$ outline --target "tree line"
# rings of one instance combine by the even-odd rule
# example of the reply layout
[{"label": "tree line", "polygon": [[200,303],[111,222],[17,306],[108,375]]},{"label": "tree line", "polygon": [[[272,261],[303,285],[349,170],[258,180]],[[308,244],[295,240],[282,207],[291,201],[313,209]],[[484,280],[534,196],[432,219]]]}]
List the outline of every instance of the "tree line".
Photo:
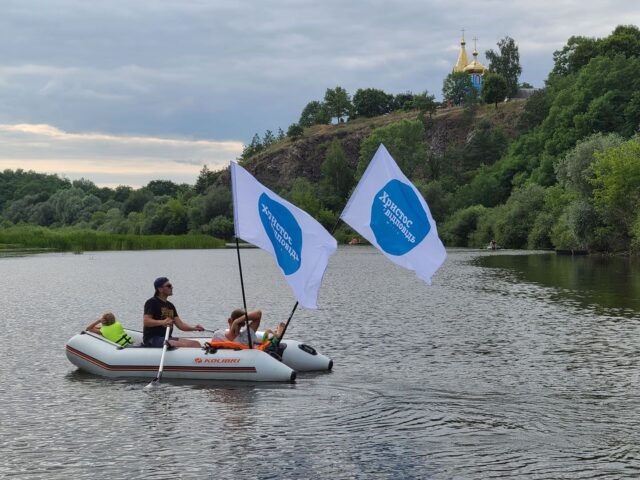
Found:
[{"label": "tree line", "polygon": [[[323,101],[310,102],[303,111],[298,125],[309,129],[316,121],[327,122],[380,114],[380,104],[386,109],[417,110],[416,116],[373,129],[359,144],[357,161],[347,155],[341,137],[317,146],[323,154],[319,182],[302,177],[293,179],[277,192],[332,229],[352,190],[380,143],[384,143],[399,165],[425,196],[446,246],[483,247],[492,240],[507,248],[577,248],[595,251],[627,251],[640,249],[640,62],[640,32],[636,26],[619,26],[606,38],[573,37],[554,56],[554,66],[544,85],[526,101],[516,125],[502,125],[490,115],[496,105],[483,105],[482,96],[471,100],[463,96],[464,112],[461,120],[471,126],[464,142],[438,144],[435,121],[428,116],[435,101],[428,94],[393,96],[374,89],[360,89],[352,99],[342,88],[328,89]],[[137,190],[129,187],[100,188],[87,180],[70,181],[59,176],[7,170],[0,174],[0,221],[2,225],[31,224],[53,227],[73,226],[114,233],[144,234],[205,234],[227,239],[234,235],[230,187],[220,180],[223,172],[211,172],[205,165],[193,186],[158,179]],[[511,72],[510,88],[518,85],[517,45],[508,37],[499,43],[490,67],[504,77]],[[246,147],[254,149],[241,158],[249,163],[253,154],[290,136],[281,130],[276,134],[267,132]],[[341,241],[355,234],[343,225],[336,232]]]}]

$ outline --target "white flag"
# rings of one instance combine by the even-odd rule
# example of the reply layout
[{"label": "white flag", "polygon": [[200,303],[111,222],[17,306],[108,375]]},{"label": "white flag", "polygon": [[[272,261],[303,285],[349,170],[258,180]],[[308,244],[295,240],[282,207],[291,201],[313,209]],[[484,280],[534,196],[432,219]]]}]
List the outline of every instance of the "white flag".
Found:
[{"label": "white flag", "polygon": [[260,183],[244,169],[231,161],[231,171],[233,198],[235,231],[236,236],[272,254],[275,258],[294,294],[299,303],[305,308],[317,308],[317,298],[320,285],[330,257],[337,249],[337,242],[325,228],[307,213],[283,199]]},{"label": "white flag", "polygon": [[371,243],[379,249],[394,263],[415,271],[418,277],[430,284],[431,278],[446,258],[446,251],[438,236],[436,226],[426,202],[420,193],[402,172],[385,147],[381,144],[342,213],[341,218]]}]

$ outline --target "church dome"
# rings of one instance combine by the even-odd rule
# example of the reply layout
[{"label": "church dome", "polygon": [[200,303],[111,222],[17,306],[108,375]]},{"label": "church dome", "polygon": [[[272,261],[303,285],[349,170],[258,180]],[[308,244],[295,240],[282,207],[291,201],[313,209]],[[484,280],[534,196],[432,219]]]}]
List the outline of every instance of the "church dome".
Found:
[{"label": "church dome", "polygon": [[477,60],[478,52],[474,46],[473,55],[474,58],[472,62],[465,66],[463,70],[465,73],[474,74],[478,74],[483,75],[488,69]]},{"label": "church dome", "polygon": [[468,64],[468,59],[465,47],[466,43],[464,39],[464,32],[460,44],[461,46],[457,61],[453,69],[454,72],[463,72],[465,68]]}]

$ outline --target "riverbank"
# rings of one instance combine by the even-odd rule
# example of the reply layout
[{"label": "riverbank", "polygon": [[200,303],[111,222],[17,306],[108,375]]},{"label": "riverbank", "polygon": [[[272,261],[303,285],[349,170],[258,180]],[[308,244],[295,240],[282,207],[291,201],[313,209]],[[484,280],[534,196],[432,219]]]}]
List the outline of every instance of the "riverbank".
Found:
[{"label": "riverbank", "polygon": [[48,229],[43,227],[29,226],[18,226],[0,229],[0,250],[33,249],[80,252],[85,251],[118,250],[190,249],[224,248],[224,241],[207,235],[147,235],[115,234],[85,229]]}]

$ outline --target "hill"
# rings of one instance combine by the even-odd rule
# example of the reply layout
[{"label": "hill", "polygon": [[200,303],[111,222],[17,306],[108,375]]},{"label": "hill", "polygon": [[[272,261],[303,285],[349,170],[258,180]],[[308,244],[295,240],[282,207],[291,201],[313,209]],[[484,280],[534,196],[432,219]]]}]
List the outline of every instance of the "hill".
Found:
[{"label": "hill", "polygon": [[[321,180],[321,166],[326,157],[328,148],[334,139],[339,140],[350,167],[355,170],[360,159],[361,143],[376,129],[406,120],[415,120],[420,118],[418,110],[409,112],[393,112],[382,116],[370,118],[360,118],[344,123],[329,125],[317,125],[305,129],[302,137],[295,140],[287,138],[268,147],[259,153],[243,161],[242,165],[264,184],[277,191],[290,189],[293,180],[300,177],[306,178],[314,184]],[[462,107],[441,108],[430,118],[425,118],[424,141],[430,152],[437,156],[444,157],[447,151],[464,148],[473,137],[474,132],[483,121],[489,122],[492,128],[497,128],[503,131],[509,140],[516,138],[519,133],[517,126],[524,109],[525,101],[516,99],[500,105],[498,109],[491,105],[478,106],[476,112],[472,115]],[[227,170],[219,178],[220,185],[230,185],[229,175]]]}]

